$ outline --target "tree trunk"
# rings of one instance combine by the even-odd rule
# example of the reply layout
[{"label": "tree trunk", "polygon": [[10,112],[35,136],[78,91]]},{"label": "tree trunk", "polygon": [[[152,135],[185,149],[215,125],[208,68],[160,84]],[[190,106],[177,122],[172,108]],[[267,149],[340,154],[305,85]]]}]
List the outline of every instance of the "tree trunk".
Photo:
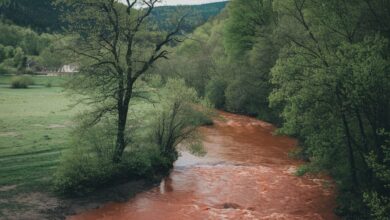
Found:
[{"label": "tree trunk", "polygon": [[359,187],[359,185],[356,172],[356,168],[354,154],[352,145],[351,140],[351,135],[348,123],[346,119],[346,117],[344,113],[342,113],[342,119],[346,136],[347,140],[348,152],[350,167],[351,177],[353,182],[358,189]]},{"label": "tree trunk", "polygon": [[131,81],[132,80],[128,78],[127,87],[125,92],[120,94],[120,98],[121,97],[118,101],[118,117],[117,132],[117,136],[116,145],[114,153],[113,158],[114,163],[118,163],[122,160],[122,155],[126,147],[125,134],[129,105],[133,90],[133,81]]},{"label": "tree trunk", "polygon": [[359,184],[357,176],[356,169],[354,154],[352,143],[352,138],[349,126],[344,110],[343,102],[341,97],[340,96],[341,91],[336,90],[336,95],[339,106],[340,106],[341,116],[342,121],[346,138],[348,150],[348,157],[350,169],[350,173],[352,181],[354,185],[354,187],[359,188]]},{"label": "tree trunk", "polygon": [[124,106],[122,106],[122,109],[118,109],[118,115],[117,134],[115,151],[113,157],[113,161],[116,163],[120,162],[124,150],[126,146],[125,137],[125,132],[127,117],[127,112],[125,109],[127,108]]}]

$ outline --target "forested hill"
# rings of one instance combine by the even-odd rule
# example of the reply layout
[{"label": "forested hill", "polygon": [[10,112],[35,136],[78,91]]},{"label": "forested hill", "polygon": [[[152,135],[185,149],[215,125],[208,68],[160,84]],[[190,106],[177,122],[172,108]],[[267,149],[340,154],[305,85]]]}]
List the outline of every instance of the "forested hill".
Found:
[{"label": "forested hill", "polygon": [[173,28],[174,23],[172,23],[171,18],[174,18],[176,14],[179,16],[185,14],[186,16],[186,23],[184,27],[183,26],[184,31],[188,32],[192,32],[195,28],[203,24],[211,18],[217,15],[226,7],[227,1],[223,2],[219,2],[199,5],[192,5],[170,6],[165,6],[157,7],[152,13],[152,18],[156,20],[158,27],[162,30],[169,30]]},{"label": "forested hill", "polygon": [[189,38],[180,44],[170,58],[170,62],[165,62],[158,66],[160,75],[167,78],[181,77],[211,104],[218,108],[231,112],[256,116],[260,119],[276,123],[280,126],[278,133],[297,137],[301,148],[294,155],[311,162],[298,169],[297,174],[302,175],[308,172],[325,172],[330,174],[338,185],[338,206],[335,211],[346,219],[389,219],[390,213],[390,43],[390,1],[377,0],[367,1],[363,0],[347,1],[341,7],[338,0],[319,1],[313,0],[230,0],[226,9],[215,18],[196,29]]},{"label": "forested hill", "polygon": [[36,31],[41,32],[48,32],[57,31],[61,30],[60,13],[55,8],[52,4],[53,0],[12,0],[10,1],[0,1],[0,14],[2,18],[12,22],[17,25],[25,27],[30,27]]},{"label": "forested hill", "polygon": [[[60,16],[61,12],[52,5],[53,0],[13,0],[9,1],[6,1],[2,4],[0,0],[0,15],[2,18],[10,21],[17,25],[25,27],[30,27],[34,30],[40,32],[53,32],[60,31],[63,25],[61,22]],[[187,16],[185,25],[183,28],[186,32],[190,32],[198,26],[206,22],[209,18],[218,14],[226,6],[227,2],[220,2],[216,3],[213,3],[201,5],[177,6],[163,6],[155,8],[152,16],[160,30],[167,30],[171,28],[173,24],[170,19],[176,15],[186,14]]]}]

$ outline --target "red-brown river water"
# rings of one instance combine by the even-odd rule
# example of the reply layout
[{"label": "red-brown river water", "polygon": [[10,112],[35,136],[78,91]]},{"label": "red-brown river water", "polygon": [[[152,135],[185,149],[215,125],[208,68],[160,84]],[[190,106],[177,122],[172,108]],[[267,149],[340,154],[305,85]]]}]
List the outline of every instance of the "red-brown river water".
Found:
[{"label": "red-brown river water", "polygon": [[221,116],[225,119],[217,120],[213,126],[200,128],[202,134],[207,155],[201,158],[183,152],[170,176],[163,180],[159,187],[139,194],[128,202],[122,203],[110,203],[101,208],[67,218],[71,220],[93,220],[97,219],[108,220],[136,219],[146,220],[235,219],[283,219],[287,220],[300,219],[314,220],[319,219],[338,219],[333,212],[335,205],[334,189],[328,178],[312,177],[298,177],[294,175],[296,168],[302,163],[288,157],[288,153],[296,147],[296,142],[293,138],[272,135],[275,130],[273,125],[248,117],[221,112]]}]

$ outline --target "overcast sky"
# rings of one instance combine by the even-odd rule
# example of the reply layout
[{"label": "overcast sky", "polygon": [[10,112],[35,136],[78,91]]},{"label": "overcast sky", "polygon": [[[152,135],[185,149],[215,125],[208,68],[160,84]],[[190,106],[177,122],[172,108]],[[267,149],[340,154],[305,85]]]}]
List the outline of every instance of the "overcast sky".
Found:
[{"label": "overcast sky", "polygon": [[219,2],[224,1],[226,0],[163,0],[162,6],[163,5],[187,5],[202,4],[214,2]]},{"label": "overcast sky", "polygon": [[[160,6],[163,5],[195,5],[209,3],[216,2],[227,1],[225,0],[162,0],[162,3],[157,4]],[[119,0],[125,3],[127,1],[125,0]]]}]

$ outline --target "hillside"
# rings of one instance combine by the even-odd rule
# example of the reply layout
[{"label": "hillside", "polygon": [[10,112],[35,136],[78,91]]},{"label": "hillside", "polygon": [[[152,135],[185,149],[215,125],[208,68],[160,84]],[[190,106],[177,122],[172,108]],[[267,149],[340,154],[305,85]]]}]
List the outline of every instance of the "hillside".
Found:
[{"label": "hillside", "polygon": [[15,24],[21,26],[26,27],[30,27],[38,32],[47,32],[60,31],[61,29],[60,13],[56,10],[52,4],[53,0],[13,0],[0,6],[0,14],[3,19],[10,21]]},{"label": "hillside", "polygon": [[[35,1],[27,0],[15,0],[2,5],[0,4],[0,14],[2,18],[20,26],[29,27],[38,32],[56,32],[61,31],[62,24],[60,17],[61,13],[59,9],[55,8],[52,4],[53,0],[33,0]],[[153,12],[152,18],[160,30],[167,30],[172,28],[172,22],[169,20],[177,14],[181,15],[186,13],[187,17],[185,26],[183,28],[186,32],[190,32],[198,26],[206,22],[209,18],[218,14],[225,7],[227,2],[220,2],[202,5],[180,6],[163,6],[155,8]]]},{"label": "hillside", "polygon": [[157,7],[152,13],[152,17],[156,22],[158,27],[163,30],[167,30],[172,29],[172,25],[171,18],[177,15],[179,16],[185,14],[186,16],[186,23],[184,27],[183,26],[184,31],[188,32],[192,32],[195,28],[205,23],[208,19],[217,15],[224,9],[228,2],[218,2],[216,3],[212,3],[200,5],[193,5],[171,6],[165,6]]}]

